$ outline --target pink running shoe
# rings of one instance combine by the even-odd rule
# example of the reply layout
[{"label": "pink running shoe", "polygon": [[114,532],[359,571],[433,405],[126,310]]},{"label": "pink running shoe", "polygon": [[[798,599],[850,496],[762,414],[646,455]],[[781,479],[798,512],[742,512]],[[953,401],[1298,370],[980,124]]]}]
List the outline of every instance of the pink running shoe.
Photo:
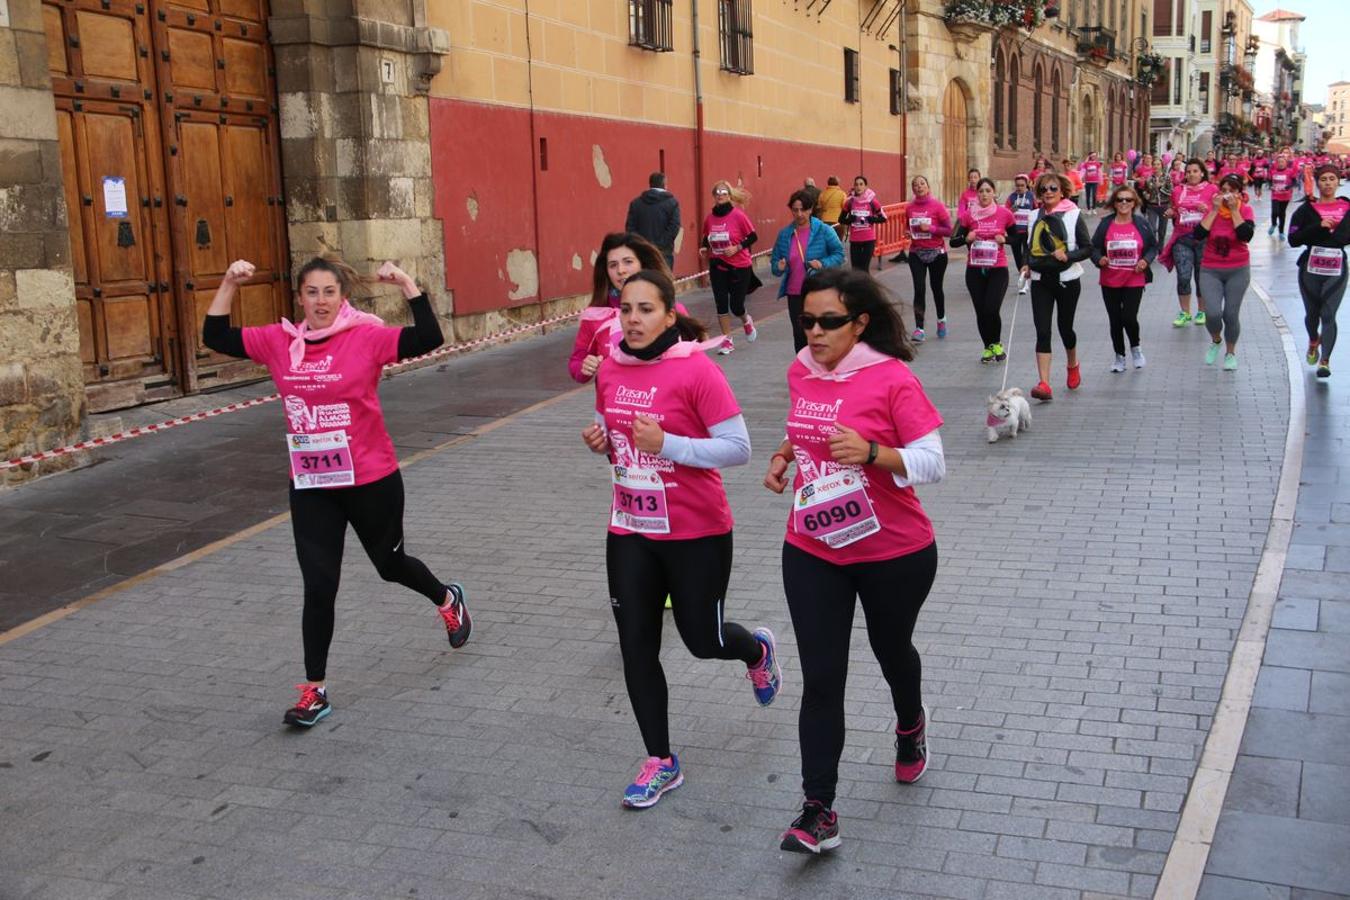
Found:
[{"label": "pink running shoe", "polygon": [[748,342],[753,342],[757,339],[758,333],[752,318],[748,315],[744,318],[743,329]]},{"label": "pink running shoe", "polygon": [[929,751],[926,739],[926,724],[928,717],[928,708],[924,704],[918,724],[908,731],[901,731],[897,724],[895,776],[898,783],[911,784],[917,781],[927,769]]}]

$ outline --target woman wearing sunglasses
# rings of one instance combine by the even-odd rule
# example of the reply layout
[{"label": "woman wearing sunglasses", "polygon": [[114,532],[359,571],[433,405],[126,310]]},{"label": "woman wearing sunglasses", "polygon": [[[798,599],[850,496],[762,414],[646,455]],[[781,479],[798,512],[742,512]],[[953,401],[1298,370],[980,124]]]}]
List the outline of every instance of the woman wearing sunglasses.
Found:
[{"label": "woman wearing sunglasses", "polygon": [[1138,195],[1133,188],[1122,186],[1113,189],[1108,198],[1108,207],[1114,210],[1114,215],[1103,219],[1097,226],[1091,242],[1091,257],[1100,270],[1100,285],[1108,316],[1110,334],[1116,357],[1110,372],[1123,373],[1126,369],[1125,340],[1128,336],[1132,364],[1136,369],[1145,367],[1145,358],[1141,348],[1138,313],[1144,289],[1149,278],[1150,266],[1157,253],[1156,236],[1139,209]]},{"label": "woman wearing sunglasses", "polygon": [[787,297],[788,313],[793,333],[795,352],[800,352],[807,342],[798,321],[802,311],[802,286],[807,276],[813,272],[843,264],[843,246],[833,228],[821,219],[813,217],[807,193],[799,189],[790,196],[788,206],[794,220],[777,234],[771,258],[771,271],[782,276],[778,297]]},{"label": "woman wearing sunglasses", "polygon": [[1076,335],[1073,324],[1081,289],[1082,261],[1091,254],[1089,233],[1078,208],[1064,196],[1069,187],[1068,178],[1055,174],[1044,174],[1037,182],[1036,191],[1040,205],[1030,230],[1028,267],[1030,271],[1032,308],[1036,335],[1036,352],[1039,383],[1030,392],[1032,397],[1045,402],[1054,398],[1049,382],[1052,357],[1051,319],[1057,319],[1057,327],[1066,352],[1068,390],[1075,390],[1081,385],[1081,374],[1076,351]]},{"label": "woman wearing sunglasses", "polygon": [[677,628],[689,652],[701,659],[742,660],[760,706],[772,703],[781,682],[773,635],[767,628],[752,632],[721,617],[732,563],[732,518],[718,468],[748,463],[751,446],[741,410],[720,368],[701,352],[711,347],[702,324],[676,310],[674,285],[664,272],[643,269],[629,276],[622,289],[619,313],[624,339],[601,364],[596,375],[596,421],[581,432],[584,442],[594,453],[607,455],[611,464],[612,498],[606,549],[610,603],[617,627],[627,689],[648,756],[621,799],[625,808],[647,808],[683,782],[679,761],[669,746],[667,682],[659,659],[664,602],[669,595]]},{"label": "woman wearing sunglasses", "polygon": [[915,622],[936,574],[937,554],[932,526],[915,493],[913,485],[939,482],[946,472],[939,430],[943,420],[906,364],[914,356],[899,314],[875,279],[861,272],[831,268],[807,278],[801,323],[809,343],[787,370],[790,402],[785,439],[771,458],[763,484],[777,494],[789,487],[788,468],[795,463],[794,497],[782,554],[784,588],[801,655],[803,690],[799,727],[805,800],[801,814],[781,837],[783,850],[816,853],[839,846],[839,825],[833,805],[845,735],[844,694],[855,604],[861,602],[872,649],[890,689],[897,718],[894,777],[901,783],[914,783],[928,767],[927,714],[922,702],[920,656],[912,641]]},{"label": "woman wearing sunglasses", "polygon": [[1020,241],[1016,218],[1012,210],[997,204],[994,181],[982,177],[977,183],[977,198],[974,208],[959,213],[958,226],[951,239],[951,247],[969,245],[965,281],[975,309],[978,330],[983,346],[981,364],[1006,361],[1006,352],[1001,342],[1001,320],[1000,311],[1009,283],[1009,274],[1006,247]]},{"label": "woman wearing sunglasses", "polygon": [[745,309],[745,299],[750,287],[753,262],[750,249],[758,239],[753,224],[741,207],[741,202],[726,180],[715,182],[712,193],[714,204],[704,221],[700,255],[709,259],[709,277],[718,317],[719,327],[723,338],[717,352],[725,356],[733,352],[734,344],[731,334],[731,314],[740,318],[748,342],[754,342],[758,335],[752,319]]},{"label": "woman wearing sunglasses", "polygon": [[1223,370],[1234,371],[1237,367],[1236,346],[1240,333],[1239,315],[1242,302],[1250,282],[1250,253],[1247,245],[1254,235],[1254,212],[1246,202],[1242,178],[1234,173],[1222,178],[1209,210],[1194,232],[1197,239],[1205,241],[1199,276],[1200,291],[1207,318],[1205,324],[1212,340],[1205,356],[1205,365],[1212,365],[1217,360],[1221,346],[1226,342]]}]

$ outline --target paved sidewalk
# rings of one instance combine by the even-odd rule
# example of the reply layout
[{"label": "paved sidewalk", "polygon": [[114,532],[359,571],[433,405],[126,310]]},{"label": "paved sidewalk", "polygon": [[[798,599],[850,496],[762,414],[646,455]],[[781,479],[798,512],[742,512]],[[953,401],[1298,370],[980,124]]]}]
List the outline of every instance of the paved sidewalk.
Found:
[{"label": "paved sidewalk", "polygon": [[[1316,379],[1312,368],[1299,363],[1306,400],[1307,434],[1295,522],[1265,653],[1234,774],[1221,815],[1200,896],[1205,900],[1314,900],[1350,896],[1350,684],[1350,512],[1350,463],[1345,450],[1350,431],[1345,405],[1350,387],[1350,351],[1342,339],[1333,358],[1333,377],[1326,381]],[[1253,280],[1267,290],[1281,310],[1300,354],[1307,343],[1302,304],[1295,279],[1298,251],[1267,237],[1261,229],[1254,241]]]},{"label": "paved sidewalk", "polygon": [[[1095,280],[1086,287],[1078,318],[1085,386],[1069,395],[1057,354],[1054,403],[1037,407],[1031,433],[986,445],[982,409],[1002,370],[979,365],[973,318],[957,264],[947,278],[952,339],[925,344],[914,366],[945,418],[949,481],[920,492],[936,524],[942,564],[917,634],[932,714],[933,768],[918,786],[893,783],[890,696],[857,624],[848,697],[849,730],[838,800],[845,844],[831,859],[807,860],[776,850],[776,837],[800,805],[796,729],[801,677],[777,565],[786,501],[759,486],[766,454],[781,433],[791,336],[782,316],[762,324],[760,341],[722,361],[750,422],[755,461],[725,474],[738,531],[727,618],[772,627],[780,638],[787,685],[774,707],[758,710],[737,666],[691,659],[669,631],[663,660],[671,686],[672,731],[687,783],[646,813],[623,811],[617,802],[642,753],[623,683],[604,582],[605,474],[578,439],[592,407],[589,391],[570,393],[407,467],[409,550],[469,587],[476,633],[464,650],[449,652],[437,618],[419,598],[381,583],[353,542],[346,565],[331,670],[335,714],[304,735],[278,725],[299,676],[298,582],[287,522],[146,580],[0,649],[0,897],[196,898],[839,897],[1067,898],[1152,895],[1212,716],[1267,532],[1285,438],[1285,370],[1277,333],[1261,304],[1247,303],[1241,369],[1233,375],[1203,366],[1204,329],[1173,330],[1169,280],[1151,287],[1143,312],[1147,368],[1115,376]],[[1034,380],[1030,307],[1020,298],[1010,380],[1027,388]],[[415,375],[431,409],[457,379],[453,368]],[[491,365],[511,348],[460,360],[462,370]],[[888,268],[885,278],[909,296],[907,271]]]}]

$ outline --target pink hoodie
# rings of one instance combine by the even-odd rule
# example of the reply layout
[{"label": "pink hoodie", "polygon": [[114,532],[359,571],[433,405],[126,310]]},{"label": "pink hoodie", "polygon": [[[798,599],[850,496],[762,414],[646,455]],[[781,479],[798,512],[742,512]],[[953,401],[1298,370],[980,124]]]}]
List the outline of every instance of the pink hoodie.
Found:
[{"label": "pink hoodie", "polygon": [[912,239],[911,250],[945,250],[944,238],[951,235],[953,228],[950,213],[942,202],[931,194],[923,198],[917,198],[910,201],[907,208],[908,226]]}]

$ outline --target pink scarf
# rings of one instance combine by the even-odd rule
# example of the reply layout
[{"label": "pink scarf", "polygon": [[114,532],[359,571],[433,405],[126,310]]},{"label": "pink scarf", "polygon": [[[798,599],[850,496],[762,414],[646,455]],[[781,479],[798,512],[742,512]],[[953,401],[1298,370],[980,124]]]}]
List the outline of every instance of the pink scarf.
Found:
[{"label": "pink scarf", "polygon": [[382,326],[385,322],[376,315],[356,310],[345,298],[332,324],[326,328],[318,329],[311,329],[307,320],[297,326],[287,319],[283,318],[280,323],[284,332],[293,338],[288,348],[291,368],[294,372],[304,360],[306,340],[322,340],[357,326],[366,325]]},{"label": "pink scarf", "polygon": [[895,359],[874,349],[867,344],[859,341],[836,365],[833,369],[826,369],[814,360],[809,347],[803,348],[797,355],[797,359],[808,371],[807,378],[829,381],[844,381],[864,368]]}]

